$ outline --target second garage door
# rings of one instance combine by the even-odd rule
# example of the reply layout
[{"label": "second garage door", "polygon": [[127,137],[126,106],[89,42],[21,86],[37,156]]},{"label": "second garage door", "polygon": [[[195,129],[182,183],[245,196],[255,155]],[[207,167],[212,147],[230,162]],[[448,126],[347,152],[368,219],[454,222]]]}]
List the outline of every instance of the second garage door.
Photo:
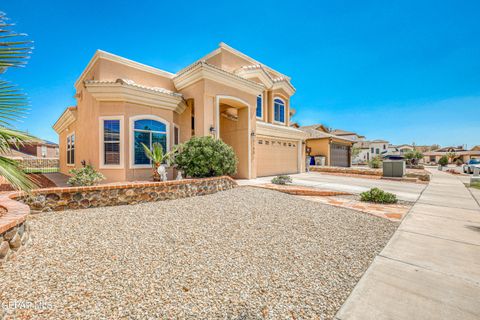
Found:
[{"label": "second garage door", "polygon": [[298,171],[298,148],[302,145],[297,142],[279,140],[259,137],[256,142],[255,148],[257,169],[257,177],[297,173]]},{"label": "second garage door", "polygon": [[331,166],[344,167],[349,167],[350,165],[350,147],[345,145],[340,144],[332,143],[330,147],[330,153],[331,159],[330,164]]}]

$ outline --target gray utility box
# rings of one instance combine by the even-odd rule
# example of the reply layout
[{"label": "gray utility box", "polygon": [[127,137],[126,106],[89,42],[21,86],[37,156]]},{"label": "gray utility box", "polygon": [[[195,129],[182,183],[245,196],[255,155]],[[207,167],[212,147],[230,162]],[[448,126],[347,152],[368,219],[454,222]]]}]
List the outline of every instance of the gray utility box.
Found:
[{"label": "gray utility box", "polygon": [[402,177],[405,175],[406,171],[406,164],[404,160],[396,159],[395,160],[391,159],[384,159],[383,162],[383,176],[386,177]]}]

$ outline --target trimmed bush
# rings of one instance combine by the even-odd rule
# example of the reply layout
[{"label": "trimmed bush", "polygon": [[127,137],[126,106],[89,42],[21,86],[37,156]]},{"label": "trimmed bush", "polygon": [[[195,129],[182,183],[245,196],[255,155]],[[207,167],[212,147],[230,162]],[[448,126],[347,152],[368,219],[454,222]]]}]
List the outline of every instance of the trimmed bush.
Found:
[{"label": "trimmed bush", "polygon": [[360,194],[361,198],[360,200],[365,202],[384,203],[395,203],[398,201],[396,196],[395,194],[386,192],[378,188],[373,188],[368,191],[364,192]]},{"label": "trimmed bush", "polygon": [[442,166],[447,166],[448,164],[448,157],[445,155],[443,156],[439,159],[438,164]]},{"label": "trimmed bush", "polygon": [[227,175],[235,175],[237,168],[237,159],[232,147],[224,143],[222,140],[213,138],[208,136],[202,137],[194,137],[179,147],[179,151],[174,160],[177,168],[183,171],[187,177],[200,178]]},{"label": "trimmed bush", "polygon": [[274,184],[284,185],[288,183],[292,183],[292,178],[290,176],[284,175],[280,175],[275,177],[270,181]]},{"label": "trimmed bush", "polygon": [[369,166],[372,168],[380,168],[382,163],[381,159],[379,158],[381,157],[375,157],[369,162]]},{"label": "trimmed bush", "polygon": [[67,182],[68,185],[73,186],[92,186],[97,184],[106,178],[103,175],[95,170],[91,165],[85,165],[84,167],[77,169],[72,169],[68,172],[72,175]]}]

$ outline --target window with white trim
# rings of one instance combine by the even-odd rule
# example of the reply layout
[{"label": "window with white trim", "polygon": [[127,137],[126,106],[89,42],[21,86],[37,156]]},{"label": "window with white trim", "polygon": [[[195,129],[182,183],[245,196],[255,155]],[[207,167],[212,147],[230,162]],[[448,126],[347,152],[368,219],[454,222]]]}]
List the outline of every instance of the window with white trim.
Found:
[{"label": "window with white trim", "polygon": [[274,121],[278,122],[285,123],[285,105],[284,101],[278,98],[274,99]]},{"label": "window with white trim", "polygon": [[47,155],[47,147],[46,145],[42,145],[41,148],[41,157],[46,157]]},{"label": "window with white trim", "polygon": [[67,165],[74,165],[75,163],[75,134],[73,133],[67,136]]},{"label": "window with white trim", "polygon": [[256,105],[256,117],[261,119],[263,116],[263,95],[261,94],[257,96]]},{"label": "window with white trim", "polygon": [[120,160],[121,152],[120,148],[121,130],[121,123],[119,119],[108,119],[103,121],[103,165],[120,165]]},{"label": "window with white trim", "polygon": [[134,165],[149,165],[152,163],[145,154],[142,144],[144,144],[151,149],[154,143],[158,143],[162,145],[164,152],[167,152],[167,125],[162,122],[150,119],[142,119],[134,121],[133,129],[134,128],[133,132],[134,154],[133,153],[134,161]]}]

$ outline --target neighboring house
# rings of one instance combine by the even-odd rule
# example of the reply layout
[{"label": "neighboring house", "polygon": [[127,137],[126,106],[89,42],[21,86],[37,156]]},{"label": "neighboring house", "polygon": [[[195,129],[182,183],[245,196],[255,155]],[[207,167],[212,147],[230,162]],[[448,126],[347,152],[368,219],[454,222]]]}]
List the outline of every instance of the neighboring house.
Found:
[{"label": "neighboring house", "polygon": [[305,126],[298,128],[307,134],[306,146],[310,156],[321,156],[325,157],[325,165],[330,166],[347,167],[351,166],[351,148],[355,141],[341,136],[334,135],[324,126],[320,124]]},{"label": "neighboring house", "polygon": [[365,140],[365,136],[359,135],[357,133],[339,129],[333,129],[335,130],[330,130],[329,132],[334,135],[337,136],[351,140],[356,141],[363,141]]},{"label": "neighboring house", "polygon": [[460,160],[464,163],[472,159],[480,159],[480,151],[477,145],[470,150],[465,150],[465,148],[461,146],[450,146],[448,147],[444,147],[436,150],[423,153],[424,156],[422,160],[423,163],[427,163],[436,164],[442,156],[452,154],[455,156],[452,158],[449,157],[449,163],[454,163],[458,160]]},{"label": "neighboring house", "polygon": [[77,106],[67,108],[53,126],[59,135],[61,172],[66,173],[73,167],[81,167],[83,162],[90,164],[104,174],[108,181],[125,181],[151,179],[151,165],[142,148],[141,143],[151,146],[155,142],[161,143],[165,150],[170,150],[173,146],[188,140],[193,136],[210,136],[221,139],[233,147],[238,159],[237,178],[253,178],[260,176],[295,173],[304,171],[304,132],[290,126],[290,98],[295,92],[289,77],[222,43],[217,49],[175,74],[152,67],[102,51],[97,51],[75,83]]},{"label": "neighboring house", "polygon": [[39,140],[37,141],[28,141],[18,146],[11,145],[12,149],[16,150],[24,154],[35,157],[40,158],[59,158],[59,147],[56,143],[45,140]]},{"label": "neighboring house", "polygon": [[365,163],[369,161],[378,156],[382,156],[386,154],[390,151],[391,152],[396,150],[392,149],[388,141],[379,139],[370,141],[359,141],[355,143],[354,147],[359,148],[360,152],[358,154],[353,160],[354,163]]},{"label": "neighboring house", "polygon": [[403,145],[391,146],[397,150],[400,155],[403,155],[410,151],[416,150],[415,149],[415,147],[411,145],[405,144],[401,144]]}]

